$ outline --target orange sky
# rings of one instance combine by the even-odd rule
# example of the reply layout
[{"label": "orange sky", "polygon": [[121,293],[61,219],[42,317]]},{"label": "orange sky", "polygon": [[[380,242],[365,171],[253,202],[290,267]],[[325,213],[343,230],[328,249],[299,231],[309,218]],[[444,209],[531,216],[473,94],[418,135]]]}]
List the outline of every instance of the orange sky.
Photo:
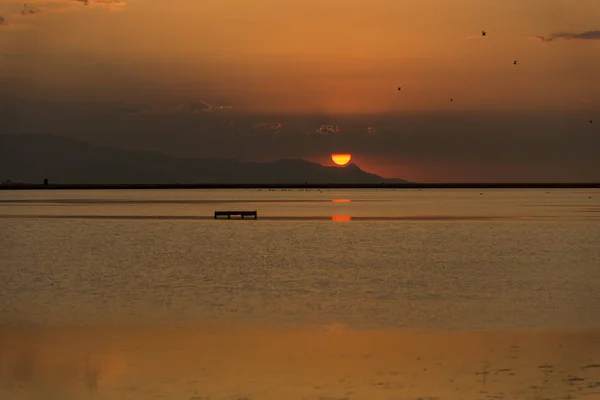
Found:
[{"label": "orange sky", "polygon": [[[10,17],[22,7],[19,1],[0,0],[2,13],[9,22],[28,25],[30,29],[5,29],[0,39],[3,52],[41,57],[53,54],[72,59],[77,57],[97,60],[104,64],[101,72],[64,67],[65,60],[50,62],[48,73],[43,76],[44,65],[23,65],[22,73],[33,74],[40,84],[100,85],[107,74],[126,73],[127,66],[135,66],[138,79],[167,81],[171,95],[190,98],[197,96],[198,83],[206,79],[212,83],[211,94],[247,110],[333,113],[444,109],[452,96],[461,108],[562,108],[582,96],[600,93],[600,41],[570,41],[543,43],[527,37],[563,32],[582,32],[597,29],[600,6],[598,0],[508,0],[501,2],[470,0],[451,2],[444,0],[254,0],[208,0],[197,2],[178,0],[132,0],[115,12],[96,7],[75,7],[56,12],[52,5],[64,3],[72,7],[73,0],[29,1],[32,7],[39,3],[40,11],[31,18]],[[400,98],[395,91],[395,85],[405,85],[405,91]],[[104,96],[128,97],[116,89]],[[487,38],[478,37],[482,28],[488,31]],[[518,59],[522,65],[512,66],[513,59]]]},{"label": "orange sky", "polygon": [[[0,0],[0,16],[5,17],[0,29],[0,89],[17,97],[55,102],[62,101],[114,102],[132,107],[155,109],[202,101],[215,105],[227,105],[242,113],[277,113],[322,115],[433,112],[533,112],[537,113],[588,112],[600,109],[600,1],[596,0],[461,0],[200,0],[90,0],[90,7],[73,0],[32,0],[27,3],[36,12],[21,16],[22,2],[14,0]],[[555,34],[575,35],[546,42],[533,38]],[[577,34],[592,33],[590,39],[577,38]],[[482,29],[488,32],[486,37],[479,36]],[[396,85],[404,85],[402,92],[396,90]]]}]

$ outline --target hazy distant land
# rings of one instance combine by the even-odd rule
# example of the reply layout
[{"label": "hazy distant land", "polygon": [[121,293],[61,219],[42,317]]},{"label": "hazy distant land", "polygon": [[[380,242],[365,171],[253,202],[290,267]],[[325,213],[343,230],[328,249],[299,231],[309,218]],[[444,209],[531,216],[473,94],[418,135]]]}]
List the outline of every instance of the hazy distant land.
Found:
[{"label": "hazy distant land", "polygon": [[[75,185],[68,188],[101,187],[119,187],[138,188],[150,186],[156,188],[206,187],[234,187],[238,185],[278,185],[282,183],[295,185],[318,184],[357,184],[406,183],[401,179],[390,179],[366,172],[353,163],[342,168],[325,166],[300,159],[286,159],[273,162],[258,163],[224,159],[188,159],[171,157],[163,154],[126,150],[94,145],[74,139],[48,135],[0,135],[0,182],[10,183],[42,184],[46,178],[50,183]],[[3,187],[17,187],[11,184]],[[17,188],[26,188],[19,184]],[[50,186],[56,188],[64,186]]]},{"label": "hazy distant land", "polygon": [[[223,159],[187,159],[171,157],[163,154],[126,150],[94,145],[74,139],[49,135],[0,135],[0,189],[204,189],[258,189],[350,189],[388,188],[401,189],[466,188],[482,189],[487,188],[599,188],[599,182],[568,183],[419,183],[393,178],[386,178],[364,171],[358,165],[352,163],[344,167],[330,167],[299,159],[285,159],[273,162],[257,163]],[[48,185],[44,185],[44,179],[48,179]]]}]

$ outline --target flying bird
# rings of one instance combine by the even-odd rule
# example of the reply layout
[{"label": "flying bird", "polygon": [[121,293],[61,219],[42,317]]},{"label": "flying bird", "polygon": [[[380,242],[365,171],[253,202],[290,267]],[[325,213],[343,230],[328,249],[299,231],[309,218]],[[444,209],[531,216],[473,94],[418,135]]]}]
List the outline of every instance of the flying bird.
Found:
[{"label": "flying bird", "polygon": [[397,90],[400,91],[403,87],[404,86],[398,86]]},{"label": "flying bird", "polygon": [[592,124],[594,122],[591,120],[589,120],[589,123]]},{"label": "flying bird", "polygon": [[453,102],[453,100],[454,99],[450,98],[450,102]]},{"label": "flying bird", "polygon": [[517,65],[518,60],[514,60],[513,63],[513,65]]},{"label": "flying bird", "polygon": [[482,36],[486,36],[487,32],[482,30]]}]

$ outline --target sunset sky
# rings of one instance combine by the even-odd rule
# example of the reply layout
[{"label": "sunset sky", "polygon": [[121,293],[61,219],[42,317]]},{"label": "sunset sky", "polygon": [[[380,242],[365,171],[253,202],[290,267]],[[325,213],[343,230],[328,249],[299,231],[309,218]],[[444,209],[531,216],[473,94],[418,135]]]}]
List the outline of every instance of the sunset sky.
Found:
[{"label": "sunset sky", "polygon": [[48,0],[26,1],[0,0],[0,133],[46,133],[69,136],[116,147],[164,152],[181,157],[219,157],[261,161],[295,157],[331,164],[330,153],[352,153],[353,161],[363,169],[386,176],[433,182],[462,181],[600,181],[600,0],[585,0],[121,0]]}]

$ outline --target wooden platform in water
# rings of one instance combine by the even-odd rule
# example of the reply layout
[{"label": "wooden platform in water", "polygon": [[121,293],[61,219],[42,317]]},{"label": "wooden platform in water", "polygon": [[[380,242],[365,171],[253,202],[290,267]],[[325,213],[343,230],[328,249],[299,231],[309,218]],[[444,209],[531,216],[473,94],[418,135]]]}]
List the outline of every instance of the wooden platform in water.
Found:
[{"label": "wooden platform in water", "polygon": [[228,219],[231,219],[232,216],[240,216],[242,220],[243,219],[248,216],[249,217],[254,217],[254,219],[257,219],[257,211],[215,211],[214,214],[214,219],[218,219],[219,217],[223,217],[227,216]]}]

